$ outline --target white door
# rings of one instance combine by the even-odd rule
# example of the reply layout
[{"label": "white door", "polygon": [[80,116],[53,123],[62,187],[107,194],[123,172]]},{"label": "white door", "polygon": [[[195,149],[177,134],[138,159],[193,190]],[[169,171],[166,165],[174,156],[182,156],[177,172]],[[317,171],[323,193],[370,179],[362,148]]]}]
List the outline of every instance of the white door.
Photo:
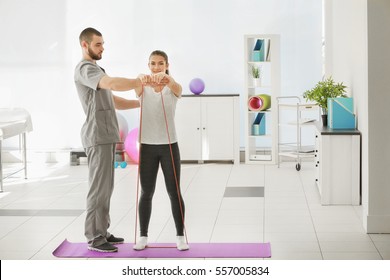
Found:
[{"label": "white door", "polygon": [[230,160],[234,159],[234,124],[233,126],[234,118],[234,103],[233,98],[227,97],[209,97],[205,98],[202,98],[202,119],[201,123],[202,137],[202,160]]},{"label": "white door", "polygon": [[183,97],[178,100],[176,109],[175,120],[176,127],[181,157],[181,160],[201,160],[201,118],[200,99],[202,98],[196,97]]}]

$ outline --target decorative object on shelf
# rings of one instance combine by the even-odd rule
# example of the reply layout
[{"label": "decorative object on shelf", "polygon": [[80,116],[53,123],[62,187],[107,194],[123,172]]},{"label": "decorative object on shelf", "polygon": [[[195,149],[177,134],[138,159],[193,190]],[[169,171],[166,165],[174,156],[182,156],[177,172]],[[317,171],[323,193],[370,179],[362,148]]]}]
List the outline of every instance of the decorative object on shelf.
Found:
[{"label": "decorative object on shelf", "polygon": [[252,96],[249,98],[248,103],[248,107],[250,111],[264,111],[270,108],[271,106],[271,96],[267,94],[259,94],[261,95]]},{"label": "decorative object on shelf", "polygon": [[265,135],[265,126],[266,120],[265,113],[258,113],[252,126],[252,135],[256,136],[257,135]]},{"label": "decorative object on shelf", "polygon": [[189,85],[190,91],[196,95],[197,95],[201,94],[204,90],[205,88],[205,84],[203,80],[199,78],[195,78],[191,80]]},{"label": "decorative object on shelf", "polygon": [[321,108],[322,112],[322,117],[323,125],[327,127],[328,102],[328,98],[347,97],[345,93],[347,87],[342,83],[335,83],[331,76],[326,79],[317,83],[315,87],[310,90],[305,91],[303,95],[307,102],[309,100],[316,102]]},{"label": "decorative object on shelf", "polygon": [[251,71],[253,79],[253,83],[254,87],[260,87],[261,83],[260,74],[260,68],[258,66],[254,65],[251,66]]},{"label": "decorative object on shelf", "polygon": [[356,122],[353,105],[353,98],[346,98],[341,97],[337,98],[328,98],[328,126],[333,129],[356,129]]},{"label": "decorative object on shelf", "polygon": [[253,50],[252,59],[254,61],[264,61],[264,39],[257,39]]}]

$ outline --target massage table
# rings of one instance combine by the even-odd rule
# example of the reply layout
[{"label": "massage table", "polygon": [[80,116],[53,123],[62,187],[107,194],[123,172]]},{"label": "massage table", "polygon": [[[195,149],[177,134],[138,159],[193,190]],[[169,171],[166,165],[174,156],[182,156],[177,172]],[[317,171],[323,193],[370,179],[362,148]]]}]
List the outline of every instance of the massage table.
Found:
[{"label": "massage table", "polygon": [[[20,171],[24,170],[24,177],[27,178],[27,171],[26,148],[26,133],[33,130],[31,116],[25,109],[19,108],[0,108],[0,192],[3,192],[3,179],[4,179]],[[9,138],[13,137],[18,135],[20,140],[19,148],[22,153],[23,168],[20,169],[10,174],[3,178],[2,159],[2,141]]]}]

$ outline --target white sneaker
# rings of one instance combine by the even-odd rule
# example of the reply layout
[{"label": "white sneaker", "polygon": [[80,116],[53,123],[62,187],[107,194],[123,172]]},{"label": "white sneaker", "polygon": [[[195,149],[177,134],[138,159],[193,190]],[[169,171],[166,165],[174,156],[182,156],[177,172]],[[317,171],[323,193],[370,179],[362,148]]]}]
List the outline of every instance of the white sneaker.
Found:
[{"label": "white sneaker", "polygon": [[144,250],[147,245],[148,241],[148,238],[144,236],[140,237],[136,244],[133,247],[134,250]]},{"label": "white sneaker", "polygon": [[184,236],[177,236],[177,240],[176,245],[177,243],[177,249],[181,251],[189,250],[189,246],[186,242]]}]

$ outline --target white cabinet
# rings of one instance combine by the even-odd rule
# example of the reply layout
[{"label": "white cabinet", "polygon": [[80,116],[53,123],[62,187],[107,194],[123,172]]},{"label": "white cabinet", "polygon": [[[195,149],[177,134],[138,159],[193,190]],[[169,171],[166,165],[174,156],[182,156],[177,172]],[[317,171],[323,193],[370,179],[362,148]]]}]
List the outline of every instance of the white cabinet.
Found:
[{"label": "white cabinet", "polygon": [[213,95],[183,95],[177,104],[175,120],[181,156],[181,160],[186,161],[234,161],[234,163],[239,163],[239,94],[229,94],[219,95],[215,94]]},{"label": "white cabinet", "polygon": [[360,140],[361,136],[359,130],[333,130],[316,122],[316,142],[315,153],[316,175],[316,183],[318,187],[321,198],[321,205],[360,205]]},{"label": "white cabinet", "polygon": [[[245,64],[244,69],[245,78],[244,107],[245,159],[246,164],[257,163],[263,164],[268,163],[276,164],[277,160],[277,136],[278,132],[277,123],[277,104],[276,97],[280,95],[280,36],[273,34],[263,34],[261,35],[245,35],[244,40],[244,60]],[[249,108],[248,101],[252,98],[257,97],[262,94],[271,96],[271,108],[261,111],[257,111]],[[254,80],[252,74],[252,67],[257,67],[260,71],[260,83]],[[254,50],[260,45],[258,41],[262,42],[261,47],[264,48],[259,59]],[[260,117],[264,123],[260,133],[257,132],[257,123]]]}]

